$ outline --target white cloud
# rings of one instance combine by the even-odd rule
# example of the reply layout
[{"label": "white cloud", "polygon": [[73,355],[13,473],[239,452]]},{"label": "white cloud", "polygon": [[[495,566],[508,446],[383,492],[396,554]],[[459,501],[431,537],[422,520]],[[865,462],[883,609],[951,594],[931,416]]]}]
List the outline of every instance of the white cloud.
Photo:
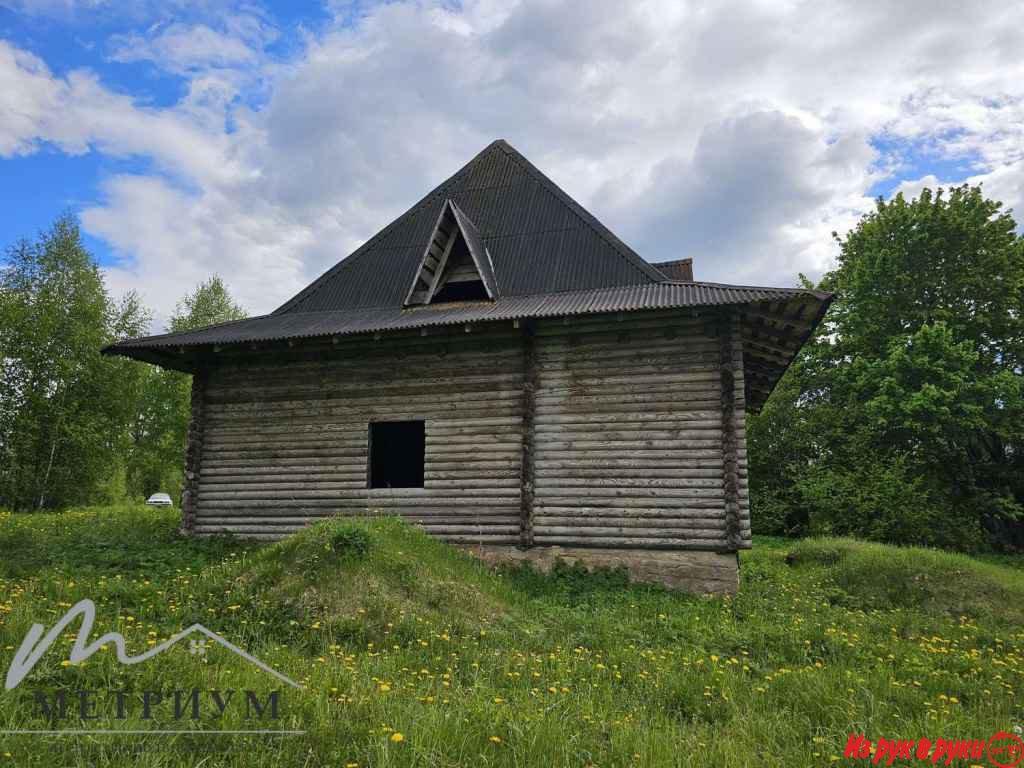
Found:
[{"label": "white cloud", "polygon": [[112,36],[110,43],[112,60],[124,63],[149,62],[159,67],[178,74],[206,73],[210,69],[239,68],[238,74],[251,75],[261,69],[263,48],[277,37],[277,32],[271,23],[259,13],[225,13],[217,20],[217,29],[205,23],[163,22],[154,24],[143,33],[134,32]]},{"label": "white cloud", "polygon": [[[966,158],[989,191],[1019,205],[1024,177],[1024,10],[1013,4],[727,2],[708,6],[665,1],[566,3],[549,0],[468,0],[459,6],[423,1],[369,6],[337,4],[338,23],[309,34],[301,50],[287,61],[272,61],[263,50],[270,26],[260,14],[237,14],[237,20],[164,25],[112,42],[116,59],[152,61],[187,78],[187,94],[173,108],[151,109],[110,91],[86,72],[55,78],[38,59],[0,42],[0,154],[25,153],[47,141],[69,152],[95,151],[152,158],[155,174],[108,179],[102,200],[83,214],[84,226],[113,245],[125,262],[110,274],[115,285],[140,288],[162,314],[190,286],[217,270],[251,311],[268,311],[385,224],[496,136],[505,137],[650,259],[693,255],[698,278],[788,285],[799,270],[818,276],[835,255],[830,232],[847,229],[870,204],[868,189],[900,164],[896,154],[880,154],[871,141],[878,137],[943,158]],[[265,90],[266,104],[256,111],[236,96],[254,87]]]}]

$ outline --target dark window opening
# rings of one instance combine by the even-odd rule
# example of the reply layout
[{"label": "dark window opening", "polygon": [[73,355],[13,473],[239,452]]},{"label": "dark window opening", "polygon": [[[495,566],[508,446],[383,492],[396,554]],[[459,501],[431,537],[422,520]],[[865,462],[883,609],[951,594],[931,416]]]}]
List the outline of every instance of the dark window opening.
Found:
[{"label": "dark window opening", "polygon": [[405,421],[400,422],[371,422],[369,426],[369,488],[424,488],[425,421]]},{"label": "dark window opening", "polygon": [[481,280],[462,282],[448,282],[433,298],[433,303],[479,300],[485,300],[489,298],[485,287]]}]

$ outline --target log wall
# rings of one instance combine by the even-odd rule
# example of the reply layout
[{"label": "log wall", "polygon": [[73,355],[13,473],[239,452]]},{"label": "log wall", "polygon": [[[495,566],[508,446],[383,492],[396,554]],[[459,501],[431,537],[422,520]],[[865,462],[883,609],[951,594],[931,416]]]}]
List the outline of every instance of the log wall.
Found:
[{"label": "log wall", "polygon": [[[749,507],[746,503],[746,466],[741,346],[725,359],[733,363],[731,397],[723,397],[723,344],[732,350],[732,340],[721,336],[733,321],[716,313],[684,315],[678,312],[617,317],[575,318],[568,324],[554,322],[539,326],[537,351],[539,372],[535,426],[536,473],[533,530],[536,545],[731,550],[750,545]],[[730,532],[725,515],[727,488],[725,469],[730,458],[735,478],[736,530]],[[729,457],[723,454],[723,423],[733,423],[735,437]]]},{"label": "log wall", "polygon": [[[324,516],[397,514],[450,541],[469,544],[515,544],[519,542],[523,356],[520,335],[509,326],[501,331],[432,337],[346,341],[308,361],[243,363],[211,371],[206,391],[204,442],[195,526],[198,533],[227,532],[274,539]],[[373,420],[425,420],[425,488],[367,489],[368,423]]]},{"label": "log wall", "polygon": [[[517,330],[512,323],[383,338],[354,337],[335,344],[296,344],[295,350],[250,353],[209,369],[197,412],[202,419],[202,437],[190,510],[192,529],[198,533],[228,532],[275,539],[323,516],[397,514],[454,543],[469,545],[555,546],[729,551],[750,545],[749,508],[746,499],[742,351],[732,357],[733,398],[723,403],[723,342],[723,321],[718,313],[695,316],[675,312],[549,320]],[[425,420],[425,488],[367,489],[369,421]],[[737,528],[730,537],[726,519],[727,467],[734,467]],[[734,462],[723,451],[723,425],[735,425]]]}]

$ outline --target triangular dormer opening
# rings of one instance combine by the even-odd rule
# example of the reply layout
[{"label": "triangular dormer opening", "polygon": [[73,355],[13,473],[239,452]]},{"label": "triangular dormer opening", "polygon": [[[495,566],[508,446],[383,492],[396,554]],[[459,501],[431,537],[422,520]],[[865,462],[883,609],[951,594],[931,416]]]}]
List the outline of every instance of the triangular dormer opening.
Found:
[{"label": "triangular dormer opening", "polygon": [[491,258],[475,225],[451,200],[445,200],[405,302],[406,306],[448,302],[496,299],[498,294]]}]

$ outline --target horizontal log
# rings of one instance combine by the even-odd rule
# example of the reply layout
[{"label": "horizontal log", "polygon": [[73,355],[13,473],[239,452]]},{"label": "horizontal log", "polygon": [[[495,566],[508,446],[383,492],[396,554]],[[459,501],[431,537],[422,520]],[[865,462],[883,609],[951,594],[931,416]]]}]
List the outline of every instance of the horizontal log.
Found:
[{"label": "horizontal log", "polygon": [[[320,499],[328,501],[363,498],[371,503],[377,498],[371,494],[385,489],[350,488],[346,491],[293,489],[287,490],[264,490],[242,487],[235,490],[214,490],[200,485],[199,498],[203,504],[217,500],[307,500]],[[419,488],[413,489],[401,488],[387,489],[390,498],[403,498],[409,496],[435,495],[439,494],[454,501],[458,499],[469,498],[481,500],[496,498],[518,498],[518,484],[513,489],[488,487],[460,489],[452,488]],[[408,493],[415,490],[416,494]]]},{"label": "horizontal log", "polygon": [[550,372],[542,373],[540,393],[558,387],[578,389],[585,388],[631,387],[637,383],[649,388],[658,387],[674,388],[687,385],[700,387],[712,390],[719,374],[717,369],[709,366],[707,370],[695,370],[688,372],[657,374],[638,374],[584,375],[562,374]]},{"label": "horizontal log", "polygon": [[216,377],[272,375],[283,367],[298,370],[307,373],[319,371],[344,370],[356,366],[362,370],[379,370],[381,365],[396,360],[408,363],[402,370],[407,370],[414,364],[435,359],[457,361],[469,361],[488,356],[513,356],[521,354],[519,335],[500,334],[488,336],[484,334],[470,335],[452,334],[450,338],[428,337],[409,338],[400,345],[383,340],[366,343],[322,347],[318,355],[310,342],[303,343],[307,350],[315,353],[304,357],[301,350],[272,350],[263,355],[249,351],[243,359],[219,365],[214,369]]},{"label": "horizontal log", "polygon": [[635,487],[611,486],[603,487],[592,484],[579,484],[571,486],[546,483],[537,487],[537,497],[581,497],[591,499],[614,499],[619,498],[642,499],[680,499],[721,498],[722,492],[721,484],[710,484],[704,487],[651,487],[647,485],[639,485]]},{"label": "horizontal log", "polygon": [[[417,420],[441,420],[445,421],[470,420],[498,417],[521,417],[521,401],[510,401],[491,403],[482,400],[471,405],[457,404],[439,408],[420,401],[401,404],[380,405],[371,403],[357,405],[324,401],[311,401],[305,406],[296,408],[276,409],[273,403],[249,403],[253,410],[238,420],[255,419],[263,423],[272,423],[285,420],[297,422],[323,420],[336,420],[356,424],[362,424],[375,419],[396,421]],[[215,426],[225,425],[235,417],[211,416],[205,423]]]},{"label": "horizontal log", "polygon": [[667,460],[671,462],[680,462],[686,460],[688,454],[698,452],[708,456],[713,456],[716,452],[721,463],[721,452],[720,447],[695,450],[681,448],[674,450],[652,449],[623,451],[619,449],[612,451],[603,451],[591,450],[584,452],[575,449],[571,450],[547,450],[537,457],[539,468],[542,460],[549,466],[553,466],[560,462],[569,461],[578,462],[591,461],[596,465],[607,466],[609,462],[617,460],[631,460],[644,462],[644,466],[655,460]]},{"label": "horizontal log", "polygon": [[334,510],[325,508],[311,508],[301,509],[287,507],[279,509],[275,508],[221,509],[201,511],[197,517],[202,519],[253,520],[262,520],[266,518],[286,518],[299,520],[336,518],[341,519],[379,519],[383,517],[399,517],[405,519],[419,518],[442,519],[455,521],[503,519],[518,520],[518,512],[508,509],[470,508],[422,507],[367,511],[352,507]]},{"label": "horizontal log", "polygon": [[[720,484],[723,472],[721,468],[693,469],[676,469],[660,467],[648,467],[636,469],[580,468],[546,468],[538,467],[534,475],[539,479],[554,480],[559,478],[590,479],[605,480],[609,483],[617,482],[620,478],[639,483],[649,480],[660,480],[709,479]],[[672,466],[678,463],[673,463],[666,466]]]},{"label": "horizontal log", "polygon": [[566,458],[546,460],[543,465],[538,464],[538,469],[564,469],[587,468],[612,470],[675,469],[685,468],[704,469],[720,469],[722,465],[721,449],[713,449],[662,451],[648,451],[632,453],[625,455],[578,455],[574,453]]},{"label": "horizontal log", "polygon": [[538,489],[542,488],[554,491],[560,488],[611,489],[676,489],[713,488],[720,491],[722,485],[721,477],[705,478],[654,478],[646,476],[632,477],[575,478],[562,475],[558,477],[538,476],[535,485]]},{"label": "horizontal log", "polygon": [[234,391],[222,394],[210,393],[206,401],[213,405],[241,403],[275,404],[280,407],[295,406],[300,407],[311,402],[340,401],[358,408],[397,406],[410,406],[410,399],[423,400],[416,404],[418,408],[441,413],[464,404],[484,402],[495,403],[505,400],[514,400],[522,393],[518,390],[500,389],[463,390],[451,391],[440,394],[435,390],[417,389],[395,390],[381,396],[371,389],[366,389],[361,392],[354,392],[308,387],[279,392],[256,391]]},{"label": "horizontal log", "polygon": [[371,386],[380,391],[415,386],[446,387],[454,383],[469,387],[500,383],[513,386],[522,381],[521,358],[516,357],[504,365],[494,359],[481,359],[472,364],[454,362],[444,366],[420,364],[417,368],[408,368],[403,360],[373,368],[368,361],[356,361],[348,369],[338,368],[328,371],[283,366],[272,372],[255,375],[242,375],[222,378],[211,385],[213,391],[260,388],[277,389],[299,385],[319,387],[356,388]]},{"label": "horizontal log", "polygon": [[481,488],[490,489],[513,488],[518,490],[519,486],[518,476],[511,478],[498,478],[490,476],[475,479],[471,478],[442,479],[430,475],[426,479],[426,487],[430,489],[442,489],[463,490]]},{"label": "horizontal log", "polygon": [[681,335],[689,333],[703,333],[709,320],[704,316],[692,317],[678,312],[673,315],[652,315],[648,317],[637,314],[623,316],[621,320],[613,316],[604,315],[590,316],[573,316],[566,324],[562,319],[537,321],[535,327],[536,337],[546,340],[550,337],[555,337],[575,335],[588,336],[602,333],[614,337],[625,332],[635,333],[644,330],[659,333],[673,331]]},{"label": "horizontal log", "polygon": [[535,525],[540,529],[565,528],[569,530],[588,530],[593,527],[607,527],[674,530],[691,528],[724,530],[724,516],[706,513],[702,515],[692,514],[681,516],[609,516],[592,517],[540,515],[534,517]]},{"label": "horizontal log", "polygon": [[608,510],[616,510],[619,514],[630,515],[643,510],[668,510],[723,509],[723,498],[689,498],[683,499],[640,497],[596,497],[558,496],[547,494],[536,494],[534,507],[536,514],[548,513],[552,510],[561,511],[578,509],[586,514],[597,516],[608,514]]},{"label": "horizontal log", "polygon": [[721,422],[721,413],[717,410],[681,410],[678,403],[669,402],[663,411],[654,411],[645,407],[638,407],[626,413],[609,413],[598,410],[589,412],[564,414],[552,413],[537,422],[537,428],[546,431],[557,430],[563,426],[596,424],[601,425],[621,425],[634,424],[638,425],[663,424],[668,427],[682,426],[694,422]]},{"label": "horizontal log", "polygon": [[366,489],[366,479],[346,481],[314,481],[297,479],[290,481],[281,480],[274,482],[256,482],[250,479],[237,482],[226,482],[210,479],[204,474],[199,477],[199,491],[204,498],[214,498],[213,494],[224,493],[242,493],[249,494],[267,492],[266,498],[277,498],[272,494],[294,494],[298,492],[313,492],[334,493],[352,490]]},{"label": "horizontal log", "polygon": [[518,443],[522,439],[520,430],[509,427],[504,428],[498,427],[488,427],[478,431],[461,434],[438,434],[435,430],[427,428],[426,433],[428,446],[461,445],[487,445],[499,442],[506,443],[514,441]]},{"label": "horizontal log", "polygon": [[[589,414],[610,416],[618,414],[631,414],[641,412],[652,415],[662,414],[670,415],[674,407],[676,413],[685,412],[688,408],[699,409],[706,408],[716,403],[720,404],[720,397],[703,397],[697,400],[678,394],[673,400],[671,395],[660,395],[658,402],[642,403],[630,402],[630,395],[619,394],[594,397],[589,395],[555,399],[543,404],[538,404],[535,412],[539,420],[547,421],[551,416],[570,416]],[[604,401],[599,403],[591,402],[592,398]]]},{"label": "horizontal log", "polygon": [[[201,535],[229,534],[247,538],[271,540],[279,539],[301,530],[305,526],[273,526],[272,530],[266,526],[236,525],[203,525],[196,523],[195,532]],[[481,533],[472,534],[440,534],[439,538],[452,543],[467,544],[515,544],[518,540],[518,535]]]},{"label": "horizontal log", "polygon": [[223,456],[224,461],[231,460],[253,459],[259,462],[276,461],[280,459],[295,458],[301,458],[307,460],[314,458],[327,460],[336,458],[341,464],[346,458],[350,460],[361,456],[365,457],[365,451],[347,450],[342,450],[329,446],[320,448],[284,449],[277,448],[259,452],[247,450],[244,455],[230,452],[213,452],[209,454],[204,452],[201,466],[206,466],[208,457],[211,461],[215,458],[219,462]]},{"label": "horizontal log", "polygon": [[550,452],[571,451],[579,452],[600,451],[613,451],[622,454],[627,452],[649,450],[663,450],[705,448],[709,449],[721,446],[721,439],[716,437],[699,438],[689,435],[677,439],[661,440],[618,440],[614,441],[581,439],[569,442],[537,439],[537,449],[538,457]]},{"label": "horizontal log", "polygon": [[536,534],[535,543],[540,546],[564,546],[627,549],[658,549],[712,551],[727,551],[725,538],[679,538],[631,537],[594,537],[590,538]]},{"label": "horizontal log", "polygon": [[627,538],[636,536],[655,539],[677,539],[692,540],[721,539],[724,535],[724,526],[703,528],[695,526],[686,527],[636,528],[617,526],[592,525],[567,527],[546,525],[537,521],[534,528],[537,539],[542,540],[547,537],[565,537],[581,539],[608,538]]},{"label": "horizontal log", "polygon": [[595,406],[592,412],[597,412],[607,405],[619,406],[624,405],[640,406],[634,412],[698,410],[713,410],[713,404],[721,402],[720,389],[709,387],[704,384],[671,386],[653,385],[638,382],[633,386],[624,386],[616,390],[601,388],[591,392],[542,386],[538,390],[538,414],[548,405],[564,405],[567,400],[579,405]]},{"label": "horizontal log", "polygon": [[[361,497],[326,499],[253,499],[249,500],[231,499],[204,500],[200,497],[202,511],[218,509],[258,509],[262,508],[323,509],[329,510],[360,509],[370,513],[377,511],[383,512],[399,507],[404,507],[410,510],[421,508],[478,508],[482,510],[518,509],[519,503],[518,495],[514,497],[464,497],[454,498],[446,493],[439,495],[426,495],[421,498],[407,497],[386,498],[382,497]],[[694,506],[696,502],[690,502],[687,506]]]},{"label": "horizontal log", "polygon": [[537,351],[540,358],[565,357],[580,355],[587,357],[606,352],[614,356],[610,359],[630,359],[634,356],[643,355],[669,356],[704,351],[718,352],[718,344],[716,340],[701,336],[690,336],[667,338],[660,334],[646,335],[611,333],[581,334],[577,333],[569,336],[552,336],[538,337]]},{"label": "horizontal log", "polygon": [[521,443],[517,441],[486,441],[476,445],[466,444],[449,445],[444,443],[428,443],[427,448],[427,455],[434,457],[460,455],[471,453],[478,455],[485,455],[516,454],[521,448]]},{"label": "horizontal log", "polygon": [[537,519],[564,521],[566,525],[585,526],[592,521],[599,525],[602,520],[642,521],[646,519],[657,520],[676,520],[705,519],[717,521],[724,521],[724,510],[721,504],[701,507],[685,506],[637,508],[624,509],[611,507],[593,508],[574,506],[561,507],[539,503],[534,511]]},{"label": "horizontal log", "polygon": [[235,478],[251,480],[256,477],[264,477],[270,479],[279,478],[289,480],[345,480],[358,479],[365,476],[366,469],[365,462],[348,466],[310,464],[289,466],[278,466],[259,462],[235,466],[231,463],[216,465],[203,465],[200,472],[204,478]]},{"label": "horizontal log", "polygon": [[560,429],[537,430],[536,442],[566,442],[585,441],[645,443],[657,441],[720,440],[721,422],[717,424],[691,424],[685,428],[671,429],[614,429],[600,430],[589,426],[585,428],[567,427]]}]

